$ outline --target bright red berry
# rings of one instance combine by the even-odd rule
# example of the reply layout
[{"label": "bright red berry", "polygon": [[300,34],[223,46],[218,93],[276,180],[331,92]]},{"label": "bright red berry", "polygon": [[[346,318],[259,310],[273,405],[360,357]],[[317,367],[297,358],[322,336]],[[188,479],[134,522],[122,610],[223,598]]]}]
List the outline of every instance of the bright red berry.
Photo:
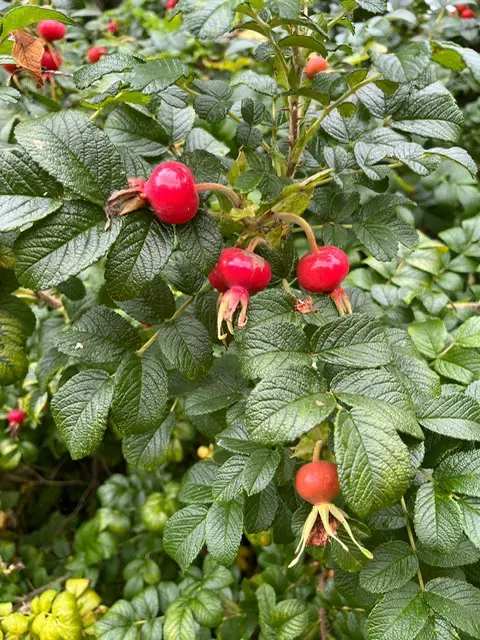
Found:
[{"label": "bright red berry", "polygon": [[300,285],[306,290],[315,293],[329,293],[333,291],[340,285],[347,275],[349,271],[349,260],[345,253],[340,249],[334,246],[326,246],[318,248],[317,252],[309,252],[300,259],[297,266],[297,278]]},{"label": "bright red berry", "polygon": [[308,60],[304,69],[306,77],[311,80],[318,73],[325,71],[329,65],[327,60],[321,56],[314,56]]},{"label": "bright red berry", "polygon": [[113,34],[117,32],[118,30],[118,24],[114,21],[110,21],[107,26],[107,31]]},{"label": "bright red berry", "polygon": [[228,290],[228,287],[223,280],[219,274],[216,267],[211,271],[208,277],[210,283],[217,291],[224,292]]},{"label": "bright red berry", "polygon": [[295,480],[295,487],[298,494],[306,501],[314,505],[330,503],[340,494],[341,490],[338,477],[337,467],[334,463],[324,460],[310,462],[301,467],[297,473]]},{"label": "bright red berry", "polygon": [[22,424],[27,417],[27,414],[23,411],[19,409],[13,409],[8,412],[7,416],[7,420],[9,424]]},{"label": "bright red berry", "polygon": [[63,62],[62,58],[58,52],[54,50],[46,49],[42,57],[41,64],[42,67],[50,71],[55,71],[59,69]]},{"label": "bright red berry", "polygon": [[189,221],[196,215],[199,205],[199,198],[196,188],[194,175],[187,166],[179,162],[171,161],[162,163],[155,168],[143,188],[143,194],[158,217],[161,221],[172,224],[183,224]]},{"label": "bright red berry", "polygon": [[165,4],[165,8],[168,10],[175,8],[178,2],[178,0],[167,0]]},{"label": "bright red berry", "polygon": [[223,250],[220,255],[219,259],[215,268],[216,272],[220,279],[229,288],[236,286],[241,287],[249,293],[255,293],[261,291],[267,287],[271,278],[271,268],[264,258],[252,252],[236,247],[232,247]]},{"label": "bright red berry", "polygon": [[471,19],[475,17],[475,13],[474,12],[471,8],[467,8],[461,12],[460,17],[463,19]]},{"label": "bright red berry", "polygon": [[53,20],[43,20],[38,23],[38,32],[46,41],[51,42],[63,39],[66,34],[66,27],[63,23]]},{"label": "bright red berry", "polygon": [[458,13],[460,13],[469,8],[467,4],[456,4],[455,7]]},{"label": "bright red berry", "polygon": [[98,46],[94,46],[89,49],[87,56],[88,58],[91,63],[95,63],[99,61],[102,57],[108,53],[106,48]]},{"label": "bright red berry", "polygon": [[15,71],[20,68],[15,64],[12,63],[12,64],[7,63],[2,65],[4,69],[11,73],[15,72]]}]

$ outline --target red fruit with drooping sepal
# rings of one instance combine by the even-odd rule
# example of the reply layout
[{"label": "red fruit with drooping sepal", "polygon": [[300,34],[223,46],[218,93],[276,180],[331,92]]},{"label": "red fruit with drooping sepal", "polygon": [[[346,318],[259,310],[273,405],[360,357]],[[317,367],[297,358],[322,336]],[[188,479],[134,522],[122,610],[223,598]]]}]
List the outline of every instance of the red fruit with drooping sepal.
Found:
[{"label": "red fruit with drooping sepal", "polygon": [[178,0],[167,0],[165,4],[165,8],[168,10],[175,8],[178,2]]},{"label": "red fruit with drooping sepal", "polygon": [[107,31],[113,34],[117,32],[118,30],[118,24],[114,21],[110,21],[107,26]]},{"label": "red fruit with drooping sepal", "polygon": [[183,224],[188,222],[196,215],[199,205],[199,198],[196,188],[194,175],[186,165],[175,161],[170,161],[157,165],[143,187],[143,194],[159,219],[164,222],[171,224]]},{"label": "red fruit with drooping sepal", "polygon": [[27,417],[27,415],[23,410],[19,409],[13,409],[8,412],[7,416],[7,420],[9,424],[22,424]]},{"label": "red fruit with drooping sepal", "polygon": [[43,20],[38,23],[38,32],[46,41],[51,42],[63,39],[65,36],[67,31],[66,27],[63,23],[53,20]]},{"label": "red fruit with drooping sepal", "polygon": [[54,50],[46,49],[42,57],[41,64],[42,67],[50,71],[57,71],[61,66],[63,62],[62,58],[58,52]]},{"label": "red fruit with drooping sepal", "polygon": [[222,292],[226,292],[228,289],[228,287],[220,276],[216,268],[216,266],[210,273],[208,277],[210,283],[217,291]]},{"label": "red fruit with drooping sepal", "polygon": [[463,19],[471,19],[475,17],[475,13],[474,12],[471,8],[467,8],[461,12],[460,17]]},{"label": "red fruit with drooping sepal", "polygon": [[99,61],[102,57],[108,53],[107,49],[103,47],[97,46],[92,46],[88,51],[87,56],[89,60],[91,63],[95,63]]},{"label": "red fruit with drooping sepal", "polygon": [[308,60],[306,64],[304,69],[306,77],[311,80],[317,74],[326,71],[329,65],[327,60],[321,56],[314,56]]},{"label": "red fruit with drooping sepal", "polygon": [[236,247],[233,247],[222,250],[216,266],[216,270],[221,280],[230,288],[234,286],[242,287],[250,293],[255,293],[261,291],[267,287],[271,278],[271,270],[270,266],[266,260],[260,256],[252,252]]},{"label": "red fruit with drooping sepal", "polygon": [[2,65],[4,69],[10,73],[13,73],[19,69],[20,67],[19,68],[16,64],[12,64],[8,63]]},{"label": "red fruit with drooping sepal", "polygon": [[295,480],[295,487],[298,494],[306,501],[314,505],[331,503],[340,494],[341,490],[338,477],[337,465],[329,461],[323,460],[308,463],[301,467],[297,473]]},{"label": "red fruit with drooping sepal", "polygon": [[330,293],[336,289],[348,275],[349,269],[349,261],[347,255],[340,249],[334,246],[319,247],[316,252],[309,252],[300,259],[297,266],[297,278],[300,285],[306,290],[315,293]]}]

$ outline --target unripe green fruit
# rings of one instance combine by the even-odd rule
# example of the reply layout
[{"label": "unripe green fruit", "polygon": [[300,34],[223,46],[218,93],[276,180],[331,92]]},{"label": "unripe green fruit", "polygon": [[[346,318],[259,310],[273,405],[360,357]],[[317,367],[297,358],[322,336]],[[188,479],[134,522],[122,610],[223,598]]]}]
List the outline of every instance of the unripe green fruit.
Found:
[{"label": "unripe green fruit", "polygon": [[142,508],[142,522],[149,531],[162,533],[164,529],[169,516],[165,509],[165,499],[163,495],[159,493],[153,493],[146,500]]}]

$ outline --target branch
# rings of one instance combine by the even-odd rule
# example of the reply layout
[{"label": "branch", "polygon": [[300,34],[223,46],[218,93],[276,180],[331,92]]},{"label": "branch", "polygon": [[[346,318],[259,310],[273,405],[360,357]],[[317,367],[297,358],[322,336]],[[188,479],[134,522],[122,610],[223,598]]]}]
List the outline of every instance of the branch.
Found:
[{"label": "branch", "polygon": [[15,602],[18,602],[23,605],[33,599],[37,595],[49,589],[53,586],[57,584],[62,584],[68,580],[71,574],[64,574],[66,575],[57,578],[44,585],[33,590],[26,595],[22,597],[15,597],[13,598]]},{"label": "branch", "polygon": [[35,291],[35,296],[40,300],[44,302],[51,308],[55,309],[59,309],[63,308],[63,304],[59,299],[45,291]]}]

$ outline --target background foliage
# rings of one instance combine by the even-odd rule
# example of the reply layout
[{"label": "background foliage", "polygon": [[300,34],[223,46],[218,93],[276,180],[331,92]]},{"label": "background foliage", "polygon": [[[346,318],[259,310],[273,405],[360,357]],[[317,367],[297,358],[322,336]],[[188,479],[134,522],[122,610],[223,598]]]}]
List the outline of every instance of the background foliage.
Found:
[{"label": "background foliage", "polygon": [[[480,329],[477,274],[480,270],[480,194],[476,178],[480,136],[478,17],[464,21],[446,2],[343,0],[341,5],[315,0],[181,0],[172,12],[154,0],[126,0],[114,6],[63,0],[51,7],[2,3],[1,62],[12,63],[12,32],[23,29],[35,34],[36,22],[51,16],[68,24],[66,41],[59,45],[65,64],[39,88],[27,73],[3,74],[0,105],[0,418],[19,405],[29,416],[16,434],[4,423],[0,441],[0,635],[7,639],[189,640],[314,638],[431,640],[480,638]],[[227,184],[243,198],[239,209],[220,194],[201,194],[201,210],[191,223],[174,228],[159,222],[148,209],[115,219],[106,231],[104,202],[131,177],[146,177],[161,160],[179,158],[193,170],[197,181]],[[375,557],[367,561],[340,530],[347,552],[333,539],[328,547],[310,547],[302,563],[288,569],[308,507],[294,492],[293,477],[320,438],[326,443],[323,456],[337,461],[342,490],[341,501],[356,535]],[[248,326],[236,332],[227,351],[216,335],[216,295],[206,280],[223,247],[247,242],[258,234],[268,241],[257,249],[272,265],[272,286],[250,299]],[[329,297],[314,296],[312,313],[299,314],[295,263],[308,248],[304,235],[271,214],[296,213],[310,222],[320,243],[342,247],[352,263],[346,286],[355,313],[340,318]],[[312,51],[329,59],[329,70],[308,81],[302,69]],[[85,58],[90,44],[105,46],[110,54],[92,65]],[[115,35],[105,30],[112,18],[119,26]]]}]

